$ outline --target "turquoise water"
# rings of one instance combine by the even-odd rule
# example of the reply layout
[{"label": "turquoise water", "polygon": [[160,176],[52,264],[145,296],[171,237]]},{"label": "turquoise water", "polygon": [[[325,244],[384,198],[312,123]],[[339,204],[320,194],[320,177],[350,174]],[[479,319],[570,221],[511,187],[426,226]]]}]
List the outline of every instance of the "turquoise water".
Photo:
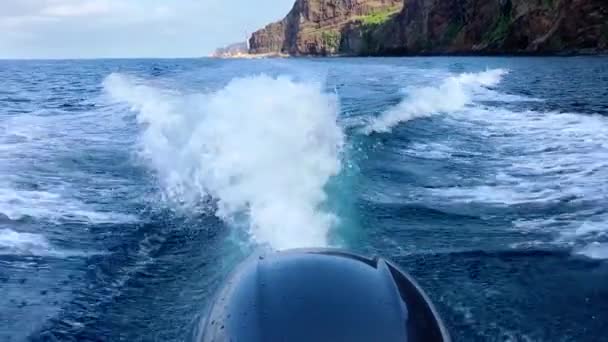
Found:
[{"label": "turquoise water", "polygon": [[608,318],[608,62],[607,58],[413,58],[359,59],[0,61],[0,247],[0,340],[187,341],[219,284],[236,264],[257,249],[282,249],[304,247],[339,247],[391,258],[416,277],[438,307],[456,341],[601,341],[608,331],[604,323]]}]

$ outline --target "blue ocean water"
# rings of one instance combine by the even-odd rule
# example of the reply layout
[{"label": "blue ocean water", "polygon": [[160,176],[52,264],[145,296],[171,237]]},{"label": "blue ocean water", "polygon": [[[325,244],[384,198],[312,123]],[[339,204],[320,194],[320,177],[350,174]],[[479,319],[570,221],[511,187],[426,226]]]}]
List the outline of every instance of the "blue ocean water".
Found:
[{"label": "blue ocean water", "polygon": [[455,341],[603,341],[608,334],[608,147],[608,59],[599,57],[569,58],[402,58],[345,59],[0,61],[0,341],[188,341],[212,295],[233,267],[256,249],[332,246],[391,258],[416,277],[439,308]]}]

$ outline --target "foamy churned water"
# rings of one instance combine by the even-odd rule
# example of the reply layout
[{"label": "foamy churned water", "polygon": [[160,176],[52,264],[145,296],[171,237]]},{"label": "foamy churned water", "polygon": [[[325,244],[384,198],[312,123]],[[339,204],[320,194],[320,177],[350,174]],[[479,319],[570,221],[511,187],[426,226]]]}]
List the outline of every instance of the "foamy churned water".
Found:
[{"label": "foamy churned water", "polygon": [[20,233],[7,229],[2,229],[0,232],[0,255],[10,254],[8,255],[20,254],[45,255],[49,253],[51,248],[47,240],[42,235],[27,233]]},{"label": "foamy churned water", "polygon": [[372,132],[390,132],[393,127],[399,124],[413,119],[427,117],[434,114],[452,112],[462,110],[468,105],[473,103],[474,97],[477,93],[485,91],[485,87],[495,86],[501,81],[503,76],[507,74],[507,71],[502,69],[495,69],[477,73],[466,73],[450,76],[446,78],[437,85],[423,87],[407,88],[405,98],[396,106],[392,108],[377,118],[367,127],[363,130],[368,134]]},{"label": "foamy churned water", "polygon": [[[151,335],[163,341],[184,341],[213,294],[213,290],[244,254],[260,247],[282,248],[334,245],[392,259],[419,279],[443,315],[455,340],[587,341],[607,334],[608,311],[604,305],[608,243],[608,120],[608,60],[595,58],[422,58],[211,60],[0,61],[0,318],[0,340],[132,340]],[[125,327],[125,319],[142,323]]]},{"label": "foamy churned water", "polygon": [[[429,205],[444,208],[452,206],[485,207],[491,210],[518,210],[526,206],[546,207],[555,206],[566,212],[555,214],[547,213],[544,218],[518,219],[512,224],[516,230],[542,232],[554,235],[548,243],[573,249],[573,253],[595,259],[608,259],[608,222],[604,213],[577,209],[606,202],[608,190],[608,169],[605,161],[608,154],[608,122],[604,116],[554,112],[516,111],[506,108],[505,104],[521,102],[543,102],[537,98],[506,94],[494,89],[508,72],[501,68],[477,73],[467,73],[449,76],[433,85],[407,88],[402,102],[376,117],[363,129],[364,133],[390,133],[395,126],[404,125],[411,120],[442,114],[445,127],[436,127],[436,131],[447,130],[452,136],[450,143],[411,143],[403,150],[403,154],[447,162],[454,161],[471,164],[470,156],[485,157],[474,161],[476,167],[485,171],[473,177],[454,181],[455,186],[439,186],[426,189],[413,189],[412,193],[405,195]],[[488,151],[468,150],[471,139],[483,141]],[[466,134],[452,134],[451,129],[461,130],[466,127]],[[445,178],[454,177],[448,173]]]},{"label": "foamy churned water", "polygon": [[230,82],[224,89],[208,94],[185,95],[149,86],[143,81],[114,73],[105,80],[105,88],[114,100],[128,103],[137,114],[137,118],[143,129],[141,140],[141,155],[157,173],[168,200],[192,207],[208,196],[217,201],[216,215],[235,227],[245,229],[253,241],[279,249],[301,247],[328,246],[328,232],[336,220],[335,215],[320,208],[326,199],[325,184],[341,170],[340,154],[344,141],[343,133],[337,122],[338,102],[335,96],[323,92],[320,84],[299,83],[285,77],[274,78],[266,76],[236,79]]}]

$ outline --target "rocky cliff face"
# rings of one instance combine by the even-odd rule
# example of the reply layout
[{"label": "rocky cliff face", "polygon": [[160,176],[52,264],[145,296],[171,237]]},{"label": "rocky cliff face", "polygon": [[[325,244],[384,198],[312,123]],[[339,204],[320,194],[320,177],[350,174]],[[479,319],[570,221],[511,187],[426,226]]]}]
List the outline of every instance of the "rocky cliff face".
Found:
[{"label": "rocky cliff face", "polygon": [[[394,21],[372,30],[376,39],[371,41],[372,45],[368,51],[358,51],[358,53],[455,53],[582,53],[606,50],[608,38],[606,32],[608,28],[608,1],[604,0],[406,0],[407,5]],[[386,34],[392,31],[393,37]]]},{"label": "rocky cliff face", "polygon": [[397,14],[402,8],[404,0],[296,0],[292,9],[283,20],[273,23],[254,33],[250,39],[250,53],[283,53],[293,55],[320,55],[341,53],[341,43],[342,31],[347,24],[351,22],[382,15]]},{"label": "rocky cliff face", "polygon": [[462,54],[476,53],[481,54],[588,53],[608,51],[608,0],[385,0],[297,0],[291,12],[282,21],[272,24],[253,34],[250,43],[252,53],[282,52],[294,55],[344,54],[349,55]]}]

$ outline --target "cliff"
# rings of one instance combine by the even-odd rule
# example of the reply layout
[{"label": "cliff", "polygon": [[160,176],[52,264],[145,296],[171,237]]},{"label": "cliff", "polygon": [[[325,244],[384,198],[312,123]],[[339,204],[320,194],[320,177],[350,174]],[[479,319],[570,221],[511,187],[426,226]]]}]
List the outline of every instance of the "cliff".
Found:
[{"label": "cliff", "polygon": [[254,33],[250,40],[250,53],[284,53],[292,55],[403,55],[426,54],[549,54],[594,53],[608,51],[608,0],[393,0],[297,0],[289,14],[282,20]]},{"label": "cliff", "polygon": [[293,55],[321,55],[342,53],[341,39],[344,28],[350,23],[381,15],[386,16],[399,13],[403,5],[403,0],[297,0],[292,9],[283,20],[269,25],[253,34],[250,39],[250,52],[255,54],[282,53]]},{"label": "cliff", "polygon": [[211,57],[220,58],[224,58],[239,57],[248,54],[248,46],[246,42],[236,43],[229,45],[225,47],[216,49],[211,55]]}]

